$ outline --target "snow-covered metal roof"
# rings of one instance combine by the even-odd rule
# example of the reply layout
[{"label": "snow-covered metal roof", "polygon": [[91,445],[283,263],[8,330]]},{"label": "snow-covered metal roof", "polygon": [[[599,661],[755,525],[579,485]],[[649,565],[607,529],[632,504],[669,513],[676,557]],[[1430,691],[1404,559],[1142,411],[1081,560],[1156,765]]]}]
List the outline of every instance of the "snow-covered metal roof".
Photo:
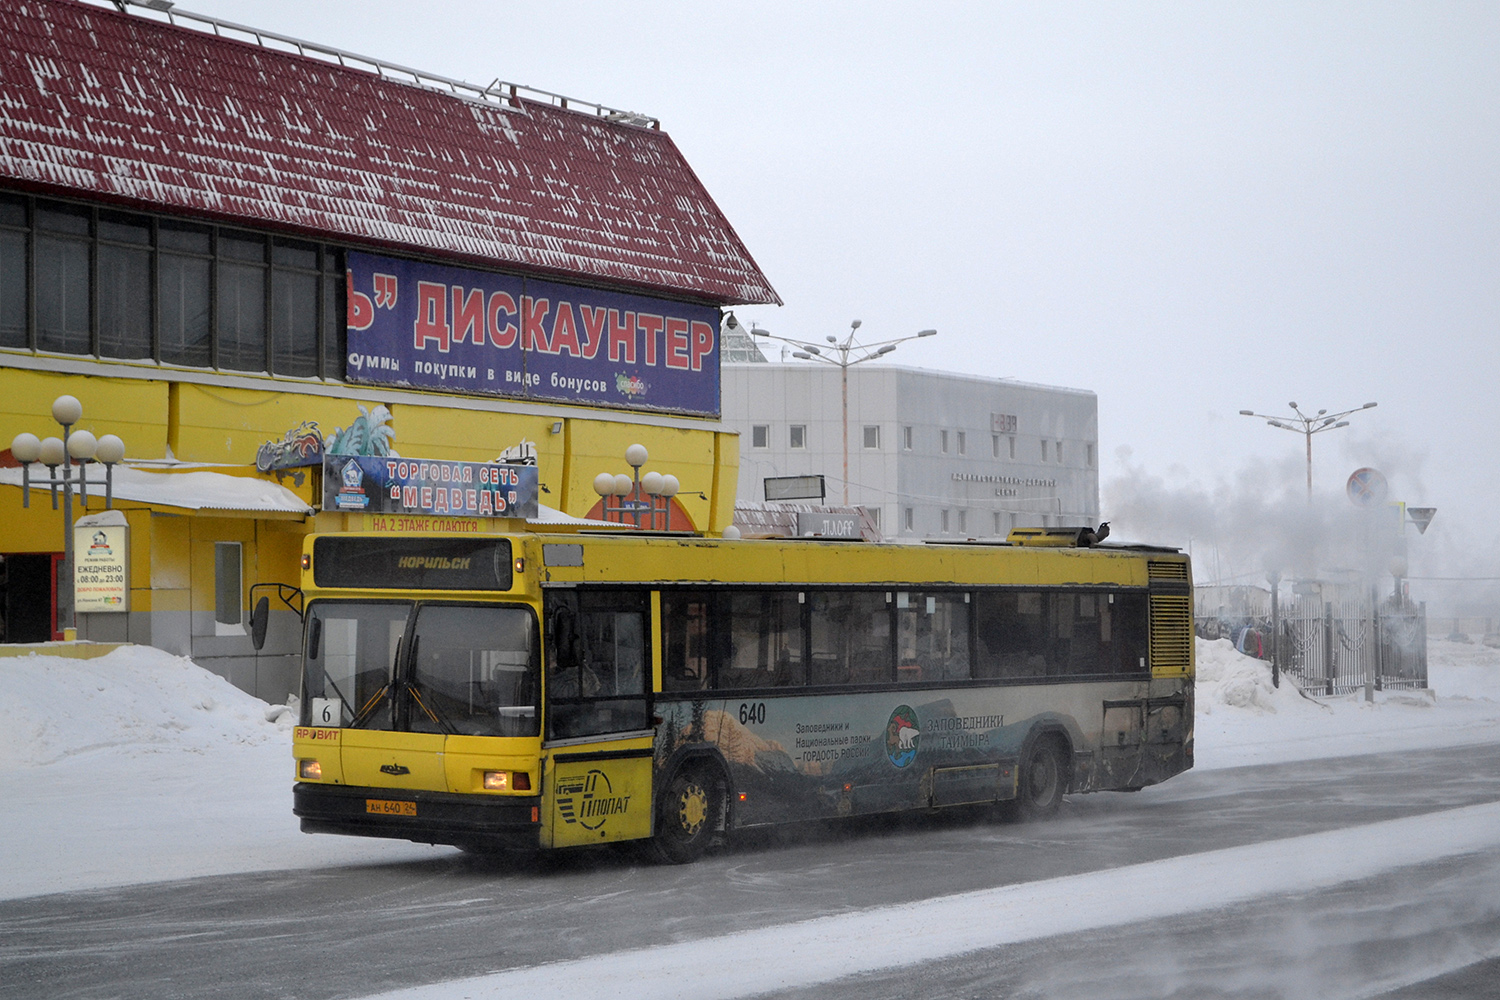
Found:
[{"label": "snow-covered metal roof", "polygon": [[[113,497],[118,500],[189,510],[211,510],[308,514],[313,512],[308,503],[286,488],[264,479],[207,471],[179,472],[154,472],[118,465],[113,470]],[[89,504],[103,507],[104,491],[101,471],[95,466],[90,466]],[[35,479],[45,477],[45,468],[34,464],[31,504],[48,503],[49,489],[35,485]],[[22,470],[18,467],[0,468],[0,484],[22,486]],[[75,498],[79,491],[75,483]]]},{"label": "snow-covered metal roof", "polygon": [[357,68],[68,0],[17,0],[0,6],[0,179],[41,192],[90,196],[128,205],[251,225],[565,278],[592,280],[724,304],[780,304],[780,299],[668,135],[658,130],[515,95],[503,103],[469,100]]}]

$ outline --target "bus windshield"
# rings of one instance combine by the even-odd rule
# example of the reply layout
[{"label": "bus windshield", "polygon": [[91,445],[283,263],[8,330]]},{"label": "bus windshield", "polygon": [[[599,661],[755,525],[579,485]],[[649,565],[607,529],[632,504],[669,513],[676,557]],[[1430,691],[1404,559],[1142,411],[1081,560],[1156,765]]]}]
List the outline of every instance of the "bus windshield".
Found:
[{"label": "bus windshield", "polygon": [[310,605],[305,655],[303,722],[312,725],[486,736],[535,736],[538,724],[537,681],[539,662],[534,614],[517,606],[431,604],[406,601],[321,601]]}]

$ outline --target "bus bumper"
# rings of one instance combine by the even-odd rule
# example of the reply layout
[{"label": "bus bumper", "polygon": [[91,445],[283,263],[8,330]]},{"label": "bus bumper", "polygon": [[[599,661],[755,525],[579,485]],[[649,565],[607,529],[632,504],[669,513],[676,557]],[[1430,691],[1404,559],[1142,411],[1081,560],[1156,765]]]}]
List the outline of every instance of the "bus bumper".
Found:
[{"label": "bus bumper", "polygon": [[301,831],[398,839],[476,849],[513,847],[532,848],[539,846],[540,796],[482,796],[369,787],[299,783],[295,783],[293,813],[301,819]]}]

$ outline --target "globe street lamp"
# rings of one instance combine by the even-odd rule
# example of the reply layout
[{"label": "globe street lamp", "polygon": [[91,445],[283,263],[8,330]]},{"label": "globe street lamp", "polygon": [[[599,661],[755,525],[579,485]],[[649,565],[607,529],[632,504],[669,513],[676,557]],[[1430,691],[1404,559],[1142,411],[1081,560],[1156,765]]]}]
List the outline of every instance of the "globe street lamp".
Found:
[{"label": "globe street lamp", "polygon": [[[609,514],[616,514],[619,522],[623,524],[627,513],[632,514],[637,528],[643,528],[643,514],[649,514],[651,528],[655,530],[658,499],[665,505],[665,530],[671,531],[671,502],[680,490],[679,480],[672,474],[663,475],[654,471],[641,474],[640,469],[650,458],[645,446],[636,443],[627,448],[625,458],[633,470],[633,475],[600,473],[594,479],[594,491],[601,497],[605,519],[609,520]],[[611,496],[620,498],[613,507],[609,504]],[[640,499],[643,493],[649,500]]]},{"label": "globe street lamp", "polygon": [[862,324],[858,319],[852,321],[850,331],[842,340],[832,335],[827,336],[825,346],[774,335],[753,326],[752,335],[781,341],[796,348],[791,355],[796,358],[826,363],[839,367],[841,372],[841,390],[843,462],[843,505],[849,505],[848,386],[848,369],[854,365],[882,357],[894,351],[901,342],[937,335],[936,329],[927,329],[911,335],[863,344],[856,342],[855,334]]},{"label": "globe street lamp", "polygon": [[1348,426],[1349,422],[1343,418],[1357,412],[1375,407],[1377,402],[1369,402],[1360,407],[1332,414],[1320,409],[1315,415],[1307,415],[1300,410],[1296,401],[1288,404],[1295,414],[1294,419],[1257,413],[1250,410],[1239,410],[1240,415],[1265,419],[1270,426],[1303,434],[1306,441],[1307,494],[1309,504],[1312,500],[1312,436],[1317,433]]},{"label": "globe street lamp", "polygon": [[[55,400],[51,409],[52,416],[63,428],[63,438],[50,437],[40,440],[31,433],[18,434],[12,441],[11,452],[22,468],[23,507],[29,508],[29,492],[33,481],[30,466],[37,461],[48,467],[48,477],[35,480],[36,484],[51,488],[53,510],[58,508],[58,487],[62,487],[63,509],[64,558],[59,589],[62,606],[59,610],[60,623],[65,635],[77,635],[74,617],[73,464],[78,462],[77,481],[85,510],[88,502],[88,466],[91,461],[105,466],[105,481],[93,483],[105,487],[106,509],[112,508],[112,473],[114,465],[123,460],[126,447],[120,437],[110,434],[97,438],[87,430],[72,431],[82,416],[82,404],[72,395],[62,395]],[[62,467],[62,476],[57,475],[58,465]]]}]

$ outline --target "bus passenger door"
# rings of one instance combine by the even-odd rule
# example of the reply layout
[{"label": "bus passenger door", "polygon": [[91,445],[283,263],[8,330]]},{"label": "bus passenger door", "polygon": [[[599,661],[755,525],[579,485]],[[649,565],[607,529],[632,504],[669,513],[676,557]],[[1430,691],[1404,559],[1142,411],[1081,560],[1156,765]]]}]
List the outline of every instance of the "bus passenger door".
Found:
[{"label": "bus passenger door", "polygon": [[556,588],[544,593],[546,679],[545,683],[544,788],[543,844],[556,847],[644,838],[651,836],[652,799],[651,782],[654,731],[651,725],[649,595],[646,590]]}]

